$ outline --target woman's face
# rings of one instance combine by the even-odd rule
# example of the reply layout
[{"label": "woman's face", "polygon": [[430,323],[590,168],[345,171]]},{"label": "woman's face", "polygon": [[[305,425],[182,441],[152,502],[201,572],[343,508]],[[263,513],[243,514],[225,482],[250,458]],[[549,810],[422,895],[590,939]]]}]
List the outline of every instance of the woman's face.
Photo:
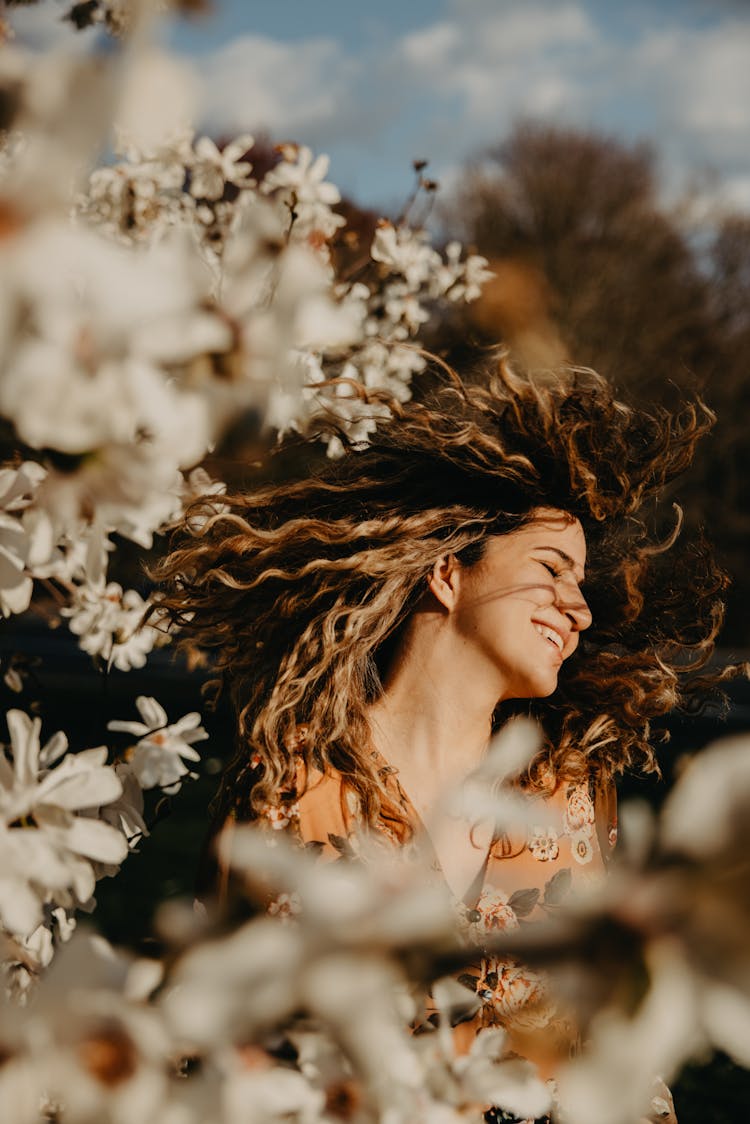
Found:
[{"label": "woman's face", "polygon": [[580,632],[591,624],[591,614],[581,591],[586,559],[586,542],[581,524],[559,510],[538,508],[532,521],[514,532],[489,538],[483,558],[472,566],[460,566],[453,612],[454,624],[478,671],[481,665],[490,676],[495,671],[500,692],[499,699],[545,697],[555,692],[560,665],[576,650]]}]

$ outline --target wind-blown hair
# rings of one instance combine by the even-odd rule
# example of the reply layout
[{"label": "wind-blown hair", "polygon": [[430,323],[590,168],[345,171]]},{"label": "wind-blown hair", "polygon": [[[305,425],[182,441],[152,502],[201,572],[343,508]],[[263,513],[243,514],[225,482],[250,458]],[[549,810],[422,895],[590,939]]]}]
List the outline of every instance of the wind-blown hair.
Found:
[{"label": "wind-blown hair", "polygon": [[238,752],[225,774],[218,815],[251,816],[266,802],[295,789],[295,744],[309,767],[335,767],[353,789],[369,822],[391,813],[373,762],[367,707],[380,694],[382,674],[404,623],[426,592],[426,578],[439,556],[453,552],[466,566],[478,561],[489,536],[506,533],[526,523],[539,507],[558,508],[581,521],[588,543],[586,595],[594,623],[581,637],[578,652],[561,667],[557,690],[550,698],[501,704],[495,723],[518,710],[539,717],[545,733],[544,747],[523,781],[531,789],[547,790],[563,778],[605,781],[626,768],[656,769],[651,724],[676,707],[690,707],[711,677],[697,675],[711,653],[723,610],[718,596],[727,582],[703,540],[685,541],[671,505],[672,530],[659,527],[666,486],[688,466],[698,439],[712,426],[713,414],[700,402],[677,411],[632,409],[616,399],[608,382],[591,371],[571,370],[539,383],[515,375],[502,359],[481,385],[466,384],[453,373],[423,402],[399,403],[376,391],[369,399],[389,404],[392,419],[379,423],[366,448],[346,446],[344,456],[296,482],[267,485],[247,494],[205,497],[188,510],[178,543],[156,572],[163,586],[161,610],[181,631],[181,643],[213,649],[219,684],[228,686],[238,717]]}]

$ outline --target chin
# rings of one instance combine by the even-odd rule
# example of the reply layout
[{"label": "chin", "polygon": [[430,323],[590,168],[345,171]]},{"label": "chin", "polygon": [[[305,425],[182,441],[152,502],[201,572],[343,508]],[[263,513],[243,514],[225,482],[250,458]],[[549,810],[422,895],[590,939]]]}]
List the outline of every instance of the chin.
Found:
[{"label": "chin", "polygon": [[519,693],[517,697],[532,698],[547,698],[554,694],[557,689],[558,683],[558,679],[557,674],[542,676],[537,674],[528,681],[526,689],[523,693]]}]

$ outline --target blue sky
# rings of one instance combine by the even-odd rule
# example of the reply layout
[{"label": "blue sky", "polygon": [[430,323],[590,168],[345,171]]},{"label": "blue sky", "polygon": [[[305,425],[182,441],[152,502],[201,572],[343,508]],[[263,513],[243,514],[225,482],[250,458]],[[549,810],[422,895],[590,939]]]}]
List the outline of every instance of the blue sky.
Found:
[{"label": "blue sky", "polygon": [[[166,35],[172,48],[190,60],[201,83],[201,127],[214,133],[267,130],[275,139],[295,139],[331,156],[330,178],[361,203],[389,210],[409,192],[413,157],[430,158],[430,171],[448,188],[459,177],[462,163],[501,141],[518,118],[543,120],[653,143],[659,155],[666,192],[675,195],[695,184],[705,199],[750,208],[750,5],[743,0],[383,0],[371,5],[342,0],[216,0],[212,19],[172,24]],[[39,10],[20,11],[13,17],[21,40],[55,38],[63,0],[46,0]]]}]

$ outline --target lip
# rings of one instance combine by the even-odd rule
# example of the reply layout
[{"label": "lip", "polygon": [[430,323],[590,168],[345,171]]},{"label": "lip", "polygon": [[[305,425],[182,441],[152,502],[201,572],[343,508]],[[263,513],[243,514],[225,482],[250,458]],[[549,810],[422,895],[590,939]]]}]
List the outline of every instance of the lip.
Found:
[{"label": "lip", "polygon": [[569,632],[565,633],[558,627],[544,620],[539,619],[535,619],[531,622],[536,626],[540,626],[549,630],[555,633],[560,637],[561,647],[557,650],[557,654],[561,662],[565,658],[563,654],[570,634]]}]

